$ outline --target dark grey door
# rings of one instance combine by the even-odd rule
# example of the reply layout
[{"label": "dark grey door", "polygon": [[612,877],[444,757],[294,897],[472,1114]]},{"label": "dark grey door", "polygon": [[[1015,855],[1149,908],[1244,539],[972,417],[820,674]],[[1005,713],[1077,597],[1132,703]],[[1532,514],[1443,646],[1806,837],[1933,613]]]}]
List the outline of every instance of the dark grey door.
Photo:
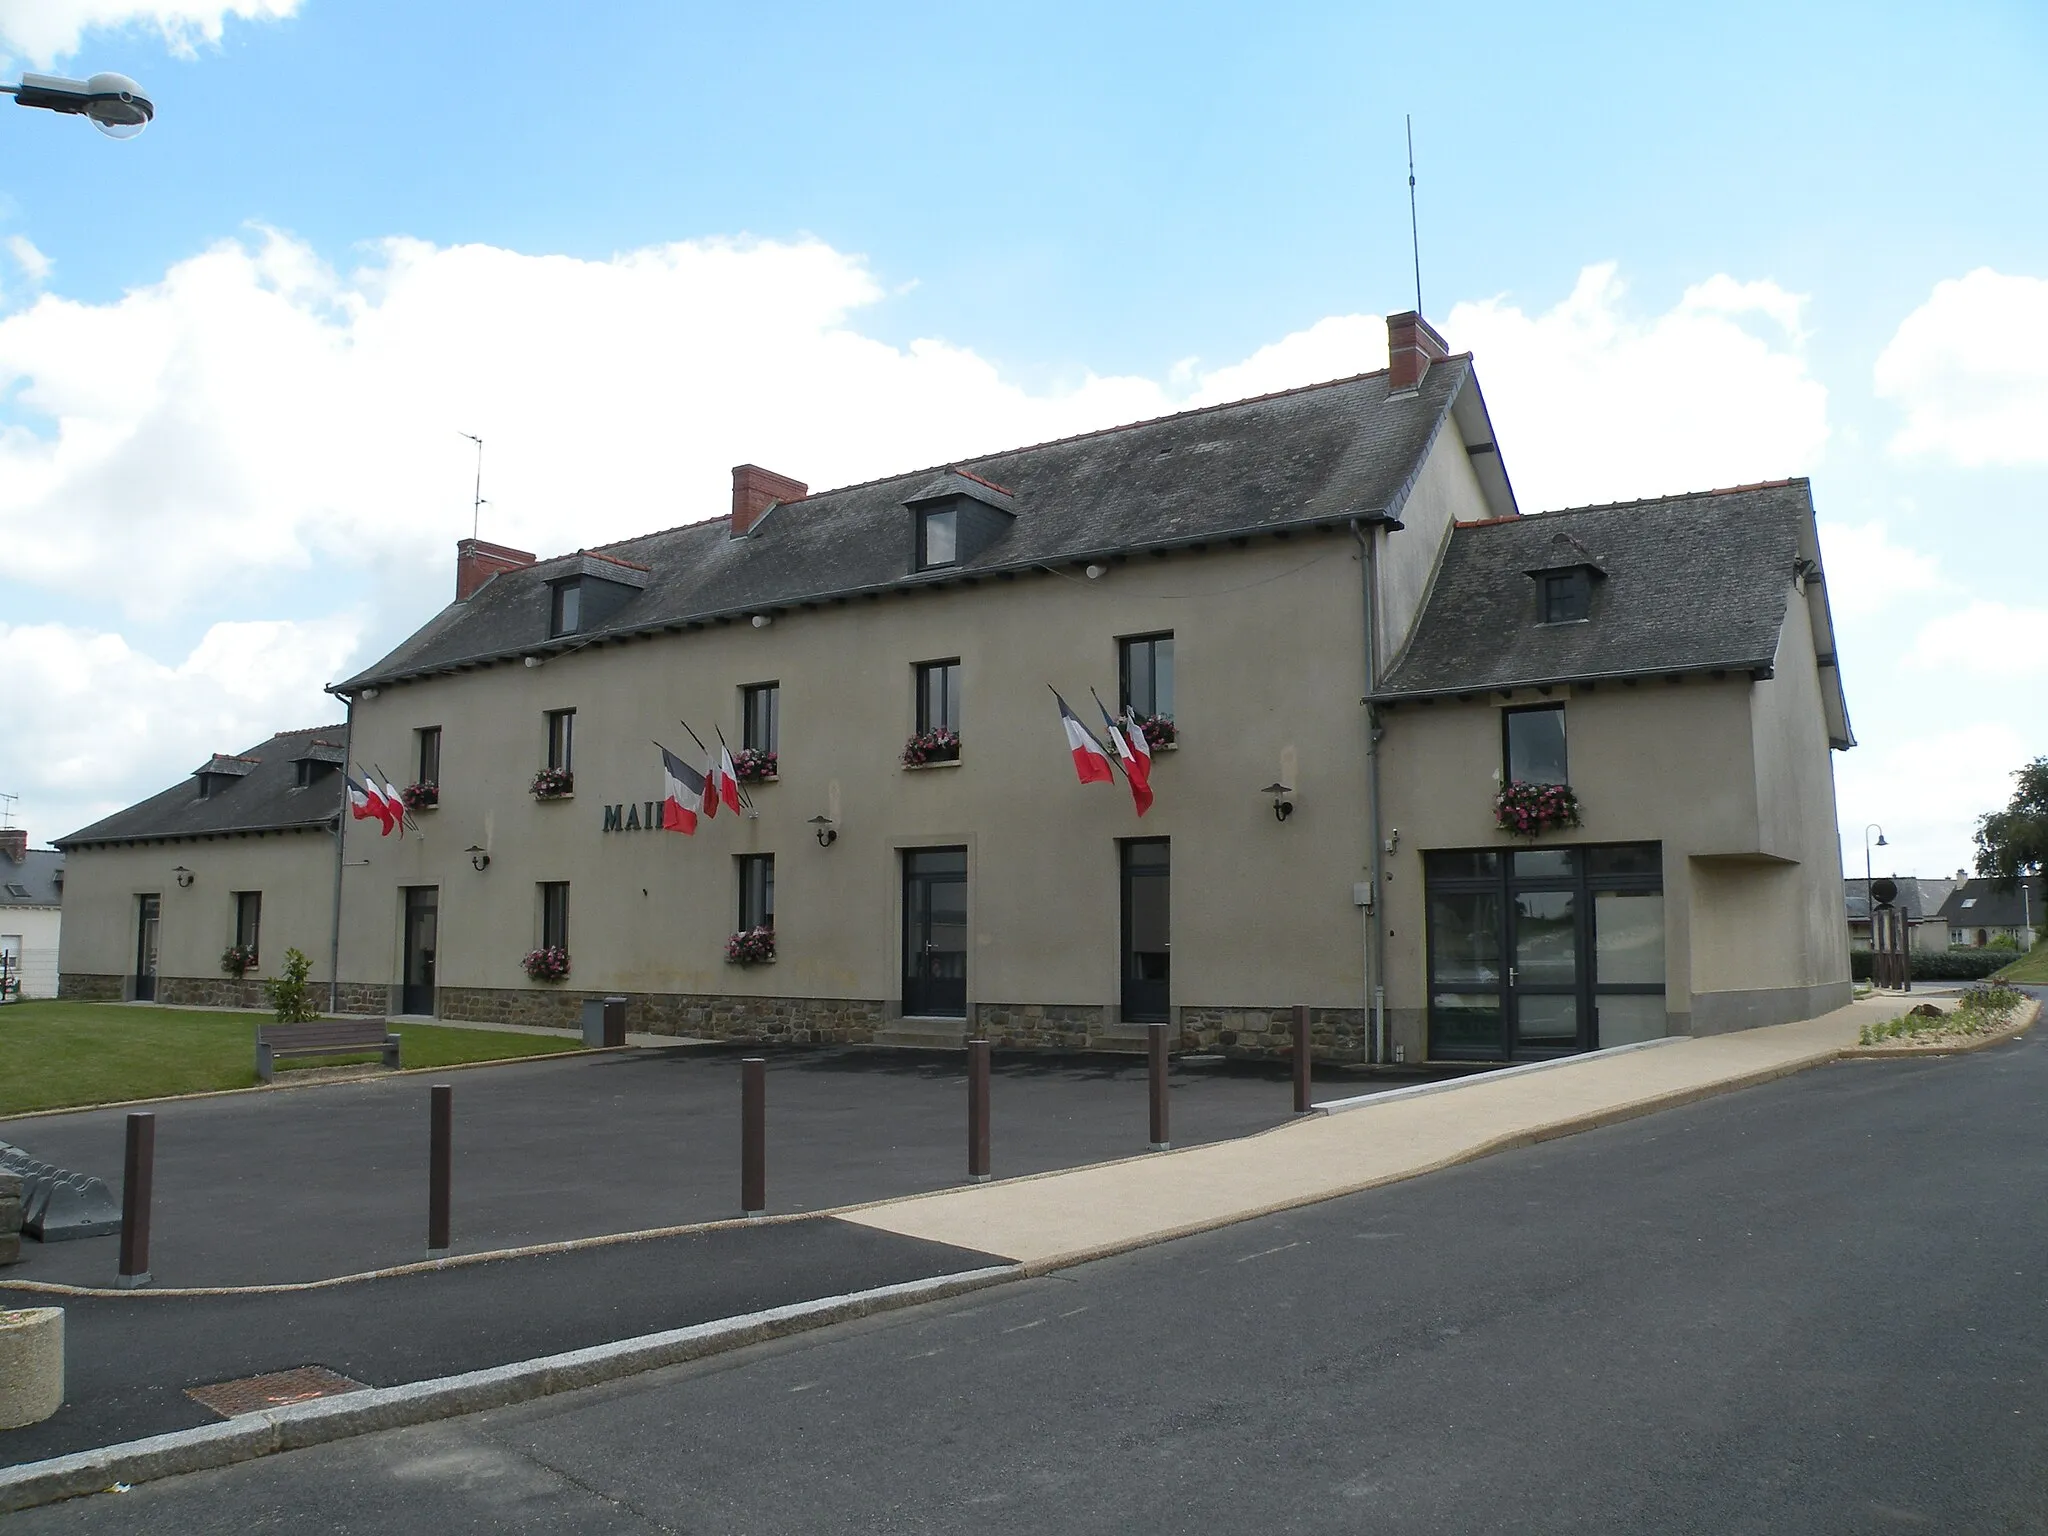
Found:
[{"label": "dark grey door", "polygon": [[431,1016],[435,1013],[435,977],[438,918],[438,888],[406,888],[405,893],[403,985],[400,1012],[410,1015]]},{"label": "dark grey door", "polygon": [[967,926],[966,853],[965,847],[908,850],[904,854],[904,942],[903,1009],[906,1016],[964,1018],[966,1010]]},{"label": "dark grey door", "polygon": [[1167,839],[1132,839],[1120,843],[1122,930],[1120,966],[1122,1017],[1127,1022],[1163,1022],[1169,1019],[1170,967],[1170,845]]},{"label": "dark grey door", "polygon": [[1584,1049],[1585,988],[1581,979],[1580,955],[1584,943],[1583,916],[1578,891],[1570,889],[1542,890],[1516,889],[1509,904],[1511,943],[1508,976],[1508,1004],[1513,1033],[1511,1054],[1518,1059]]},{"label": "dark grey door", "polygon": [[154,1001],[157,979],[161,897],[157,894],[143,894],[138,897],[138,936],[135,973],[134,996],[137,1001]]}]

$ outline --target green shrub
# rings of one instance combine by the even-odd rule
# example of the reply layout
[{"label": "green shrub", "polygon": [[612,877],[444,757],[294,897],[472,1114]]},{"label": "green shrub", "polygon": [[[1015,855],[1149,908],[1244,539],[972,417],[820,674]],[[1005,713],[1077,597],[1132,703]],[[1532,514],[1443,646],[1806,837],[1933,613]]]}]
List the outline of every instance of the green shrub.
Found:
[{"label": "green shrub", "polygon": [[296,948],[289,948],[279,976],[264,982],[264,989],[277,1021],[281,1023],[307,1022],[319,1018],[319,1011],[314,1002],[307,981],[310,965],[308,958]]},{"label": "green shrub", "polygon": [[[1995,950],[1987,946],[1983,949],[1973,949],[1929,952],[1909,951],[1909,970],[1912,980],[1976,980],[1989,976],[2011,962],[2011,950]],[[1851,974],[1856,981],[1869,981],[1873,975],[1873,954],[1868,951],[1851,951]]]}]

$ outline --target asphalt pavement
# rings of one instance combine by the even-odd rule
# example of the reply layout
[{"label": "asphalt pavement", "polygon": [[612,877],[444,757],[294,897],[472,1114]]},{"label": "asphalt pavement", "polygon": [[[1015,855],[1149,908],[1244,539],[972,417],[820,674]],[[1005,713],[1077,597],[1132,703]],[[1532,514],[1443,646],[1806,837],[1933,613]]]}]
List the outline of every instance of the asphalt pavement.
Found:
[{"label": "asphalt pavement", "polygon": [[[307,1281],[421,1260],[425,1241],[429,1084],[443,1079],[454,1086],[453,1252],[472,1252],[729,1218],[739,1213],[739,1052],[669,1049],[547,1059],[434,1075],[416,1075],[162,1102],[157,1114],[151,1271],[158,1285],[184,1287]],[[768,1057],[768,1194],[771,1213],[811,1211],[946,1188],[966,1178],[965,1054],[822,1049],[773,1052]],[[991,1090],[994,1174],[1001,1179],[1144,1153],[1148,1134],[1145,1065],[1122,1058],[1016,1056],[998,1058]],[[1291,1119],[1291,1088],[1282,1066],[1176,1066],[1170,1091],[1175,1144],[1191,1145],[1243,1136]],[[0,1137],[57,1166],[102,1177],[119,1198],[125,1109],[0,1120]],[[0,1272],[0,1279],[110,1286],[116,1274],[118,1239],[107,1237],[54,1244],[24,1243],[24,1262]],[[1399,1086],[1416,1080],[1319,1073],[1319,1093]]]},{"label": "asphalt pavement", "polygon": [[1624,1532],[2036,1531],[2048,1526],[2048,1038],[2038,1036],[1956,1058],[1839,1062],[1753,1089],[996,1289],[520,1407],[327,1445],[11,1516],[10,1532],[302,1529],[313,1516],[328,1533],[953,1531]]}]

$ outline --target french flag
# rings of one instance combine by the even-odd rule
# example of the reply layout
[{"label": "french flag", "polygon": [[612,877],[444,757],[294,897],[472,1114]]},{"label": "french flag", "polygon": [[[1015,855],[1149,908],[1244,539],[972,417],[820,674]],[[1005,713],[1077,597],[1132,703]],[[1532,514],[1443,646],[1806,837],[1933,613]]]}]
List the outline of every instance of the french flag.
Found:
[{"label": "french flag", "polygon": [[1079,781],[1084,784],[1095,782],[1114,782],[1108,756],[1071,710],[1062,696],[1054,689],[1063,727]]},{"label": "french flag", "polygon": [[671,751],[662,746],[663,772],[663,829],[681,832],[685,835],[693,835],[698,825],[698,806],[703,798],[704,781],[701,775]]},{"label": "french flag", "polygon": [[374,819],[375,813],[371,808],[370,796],[363,786],[351,775],[345,774],[345,784],[350,807],[353,818],[357,820]]},{"label": "french flag", "polygon": [[720,801],[719,770],[717,756],[707,745],[705,749],[705,764],[703,772],[697,781],[700,786],[700,809],[703,816],[709,818],[716,817]]},{"label": "french flag", "polygon": [[377,786],[377,776],[364,772],[363,791],[369,815],[375,817],[381,824],[380,836],[389,836],[397,820],[396,808],[388,802]]},{"label": "french flag", "polygon": [[1150,758],[1149,745],[1132,715],[1126,713],[1123,729],[1113,720],[1098,698],[1097,703],[1131,790],[1137,814],[1141,817],[1151,808],[1154,797],[1149,784]]},{"label": "french flag", "polygon": [[742,812],[740,788],[735,765],[728,747],[721,738],[718,772],[718,796],[736,816]]}]

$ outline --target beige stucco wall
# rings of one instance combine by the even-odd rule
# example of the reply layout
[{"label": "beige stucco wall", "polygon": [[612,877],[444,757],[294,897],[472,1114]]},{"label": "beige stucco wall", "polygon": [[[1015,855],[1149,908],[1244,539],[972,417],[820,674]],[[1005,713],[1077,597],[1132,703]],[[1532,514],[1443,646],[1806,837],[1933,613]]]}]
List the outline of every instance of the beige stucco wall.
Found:
[{"label": "beige stucco wall", "polygon": [[[139,894],[160,893],[158,976],[220,982],[220,955],[234,941],[235,891],[262,891],[260,966],[248,974],[251,981],[275,976],[288,947],[299,947],[312,962],[311,977],[325,982],[329,972],[334,844],[327,832],[303,830],[69,849],[66,861],[65,908],[60,964],[64,976],[128,977],[136,961]],[[191,887],[179,888],[172,870],[181,865],[194,872]]]},{"label": "beige stucco wall", "polygon": [[1399,514],[1404,525],[1399,533],[1379,534],[1379,648],[1384,676],[1409,639],[1456,521],[1483,520],[1492,514],[1455,422],[1447,420],[1426,456]]},{"label": "beige stucco wall", "polygon": [[[439,887],[441,987],[530,988],[518,960],[538,940],[538,881],[570,881],[573,989],[895,1000],[900,996],[900,848],[965,843],[970,857],[969,1003],[1118,1004],[1119,837],[1171,837],[1175,1004],[1360,1006],[1362,931],[1350,894],[1363,869],[1362,613],[1357,545],[1345,535],[1313,535],[1235,552],[1122,562],[1099,581],[1052,574],[788,613],[765,630],[738,625],[586,649],[529,670],[516,663],[387,688],[354,706],[355,757],[401,771],[416,727],[442,727],[442,798],[419,839],[381,839],[352,821],[347,846],[343,979],[390,983],[400,979],[402,887]],[[741,686],[780,682],[781,781],[754,788],[758,820],[717,816],[695,835],[601,831],[605,805],[660,797],[657,740],[690,753],[680,718],[737,744]],[[1114,699],[1118,636],[1172,630],[1181,749],[1158,758],[1154,810],[1140,821],[1123,786],[1076,783],[1048,683],[1096,725],[1089,686]],[[912,665],[957,656],[963,663],[962,765],[905,772],[897,758],[914,722]],[[737,916],[736,853],[774,852],[779,960],[771,967],[732,967],[721,956]],[[544,711],[577,708],[574,799],[537,804],[527,788],[544,755]],[[1283,827],[1257,789],[1277,778],[1297,788],[1297,814]],[[807,821],[824,813],[841,823],[837,844],[821,850]],[[465,849],[486,846],[492,865],[479,875]]]}]

